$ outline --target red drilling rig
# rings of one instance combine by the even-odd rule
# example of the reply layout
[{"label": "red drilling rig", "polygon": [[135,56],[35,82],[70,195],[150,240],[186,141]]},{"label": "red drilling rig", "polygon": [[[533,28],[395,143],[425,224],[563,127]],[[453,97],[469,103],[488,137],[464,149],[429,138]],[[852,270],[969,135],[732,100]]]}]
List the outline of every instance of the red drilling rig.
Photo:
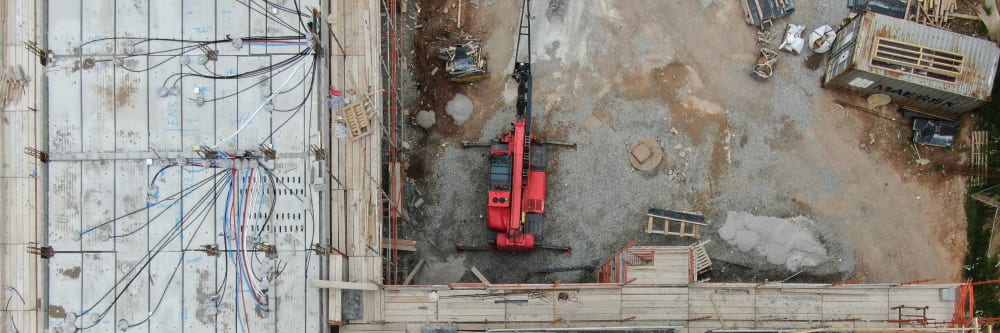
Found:
[{"label": "red drilling rig", "polygon": [[531,108],[532,80],[530,61],[530,0],[523,0],[516,57],[520,56],[522,36],[526,39],[527,61],[516,61],[512,77],[518,84],[515,121],[510,132],[500,135],[489,143],[465,143],[463,147],[489,147],[489,186],[487,198],[487,223],[489,248],[472,248],[457,243],[458,250],[492,250],[522,252],[539,248],[569,251],[568,247],[551,246],[544,243],[541,235],[544,219],[546,192],[546,145],[576,146],[569,143],[539,140],[532,132],[532,112]]}]

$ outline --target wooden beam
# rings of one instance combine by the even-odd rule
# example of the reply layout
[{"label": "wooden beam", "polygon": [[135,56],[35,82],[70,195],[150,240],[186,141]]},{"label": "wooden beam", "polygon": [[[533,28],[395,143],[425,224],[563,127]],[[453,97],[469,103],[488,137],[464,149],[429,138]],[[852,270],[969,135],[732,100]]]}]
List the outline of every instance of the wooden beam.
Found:
[{"label": "wooden beam", "polygon": [[[397,243],[401,245],[411,246],[415,246],[417,242],[415,240],[397,239]],[[383,243],[391,243],[392,239],[391,238],[383,237]]]},{"label": "wooden beam", "polygon": [[981,21],[982,19],[978,16],[959,13],[955,12],[957,13],[950,13],[949,15],[952,17],[964,19],[977,21]]},{"label": "wooden beam", "polygon": [[848,331],[857,332],[938,332],[953,331],[957,332],[968,331],[975,331],[979,329],[975,327],[970,328],[962,327],[911,327],[897,328],[873,327],[869,328],[855,327],[825,327],[823,328],[809,329],[791,332],[796,333],[834,332],[844,332]]},{"label": "wooden beam", "polygon": [[470,268],[472,272],[483,284],[490,285],[490,283],[484,275],[474,266]]},{"label": "wooden beam", "polygon": [[[403,251],[416,252],[417,250],[415,246],[416,241],[413,240],[397,239],[397,250]],[[383,249],[391,249],[392,247],[393,240],[390,238],[383,237],[381,243]]]},{"label": "wooden beam", "polygon": [[308,281],[308,285],[313,288],[328,289],[336,289],[359,290],[378,290],[379,286],[373,283],[351,282],[310,279]]},{"label": "wooden beam", "polygon": [[403,285],[408,285],[413,280],[415,276],[423,265],[424,265],[425,261],[424,259],[421,259],[415,266],[413,270],[409,273],[403,283]]}]

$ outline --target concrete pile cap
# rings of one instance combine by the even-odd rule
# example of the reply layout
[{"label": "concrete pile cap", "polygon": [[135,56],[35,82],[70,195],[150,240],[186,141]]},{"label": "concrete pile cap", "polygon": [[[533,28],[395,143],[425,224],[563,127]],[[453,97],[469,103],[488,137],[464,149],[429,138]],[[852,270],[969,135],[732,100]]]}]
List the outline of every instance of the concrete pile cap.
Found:
[{"label": "concrete pile cap", "polygon": [[642,138],[631,143],[629,147],[629,160],[632,166],[638,170],[647,171],[654,169],[659,165],[663,158],[663,150],[657,142],[651,138]]},{"label": "concrete pile cap", "polygon": [[428,111],[419,111],[416,116],[416,123],[421,127],[425,129],[431,128],[436,122],[436,116],[434,112]]}]

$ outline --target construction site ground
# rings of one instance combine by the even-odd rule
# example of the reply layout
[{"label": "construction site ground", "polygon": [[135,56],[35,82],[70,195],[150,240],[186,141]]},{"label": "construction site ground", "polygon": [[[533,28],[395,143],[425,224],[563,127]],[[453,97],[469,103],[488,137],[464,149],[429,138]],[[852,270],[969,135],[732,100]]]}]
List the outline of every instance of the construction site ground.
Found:
[{"label": "construction site ground", "polygon": [[[486,150],[462,149],[461,141],[486,141],[508,130],[513,119],[516,84],[508,77],[513,65],[520,1],[466,0],[449,0],[408,2],[403,29],[409,36],[403,46],[404,64],[412,73],[402,84],[410,122],[405,130],[409,217],[401,227],[401,238],[417,240],[417,252],[403,256],[405,266],[425,258],[427,262],[414,283],[477,281],[468,268],[477,267],[492,283],[594,281],[592,271],[538,272],[596,265],[632,239],[647,245],[687,245],[694,239],[645,234],[645,212],[651,207],[703,213],[711,225],[701,233],[715,264],[709,277],[714,281],[752,281],[827,282],[851,279],[874,282],[932,279],[942,283],[960,281],[965,249],[964,180],[945,167],[960,162],[968,148],[960,142],[953,150],[911,145],[908,126],[835,104],[841,97],[819,87],[825,63],[822,55],[781,53],[774,78],[758,82],[748,74],[756,58],[756,28],[745,24],[739,2],[716,0],[649,1],[532,1],[531,15],[535,124],[538,137],[579,143],[578,150],[550,149],[545,235],[547,244],[572,246],[572,255],[543,251],[525,254],[454,251],[454,242],[485,246]],[[819,264],[795,269],[768,261],[759,249],[743,250],[718,235],[728,215],[793,218],[796,228],[812,234],[826,252]],[[477,84],[450,83],[443,76],[436,50],[469,35],[484,40],[491,77]],[[849,13],[843,1],[799,1],[795,13],[775,23],[776,43],[786,23],[805,24],[808,31],[823,24],[838,25]],[[630,167],[626,150],[630,142],[648,136],[664,147],[664,160],[654,171],[640,172]],[[446,104],[459,92],[471,98],[475,107],[470,119],[459,126],[445,111]],[[423,110],[435,112],[437,121],[428,131],[416,125],[414,115]],[[932,162],[918,165],[918,156]]]}]

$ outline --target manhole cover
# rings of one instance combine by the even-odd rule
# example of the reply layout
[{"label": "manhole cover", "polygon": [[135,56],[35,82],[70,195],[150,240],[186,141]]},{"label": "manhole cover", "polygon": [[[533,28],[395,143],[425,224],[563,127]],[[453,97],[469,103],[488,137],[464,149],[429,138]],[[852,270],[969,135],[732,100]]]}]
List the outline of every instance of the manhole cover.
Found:
[{"label": "manhole cover", "polygon": [[629,147],[629,160],[632,166],[638,170],[647,171],[651,170],[657,167],[663,158],[663,151],[659,144],[654,140],[650,138],[642,138],[631,143]]}]

